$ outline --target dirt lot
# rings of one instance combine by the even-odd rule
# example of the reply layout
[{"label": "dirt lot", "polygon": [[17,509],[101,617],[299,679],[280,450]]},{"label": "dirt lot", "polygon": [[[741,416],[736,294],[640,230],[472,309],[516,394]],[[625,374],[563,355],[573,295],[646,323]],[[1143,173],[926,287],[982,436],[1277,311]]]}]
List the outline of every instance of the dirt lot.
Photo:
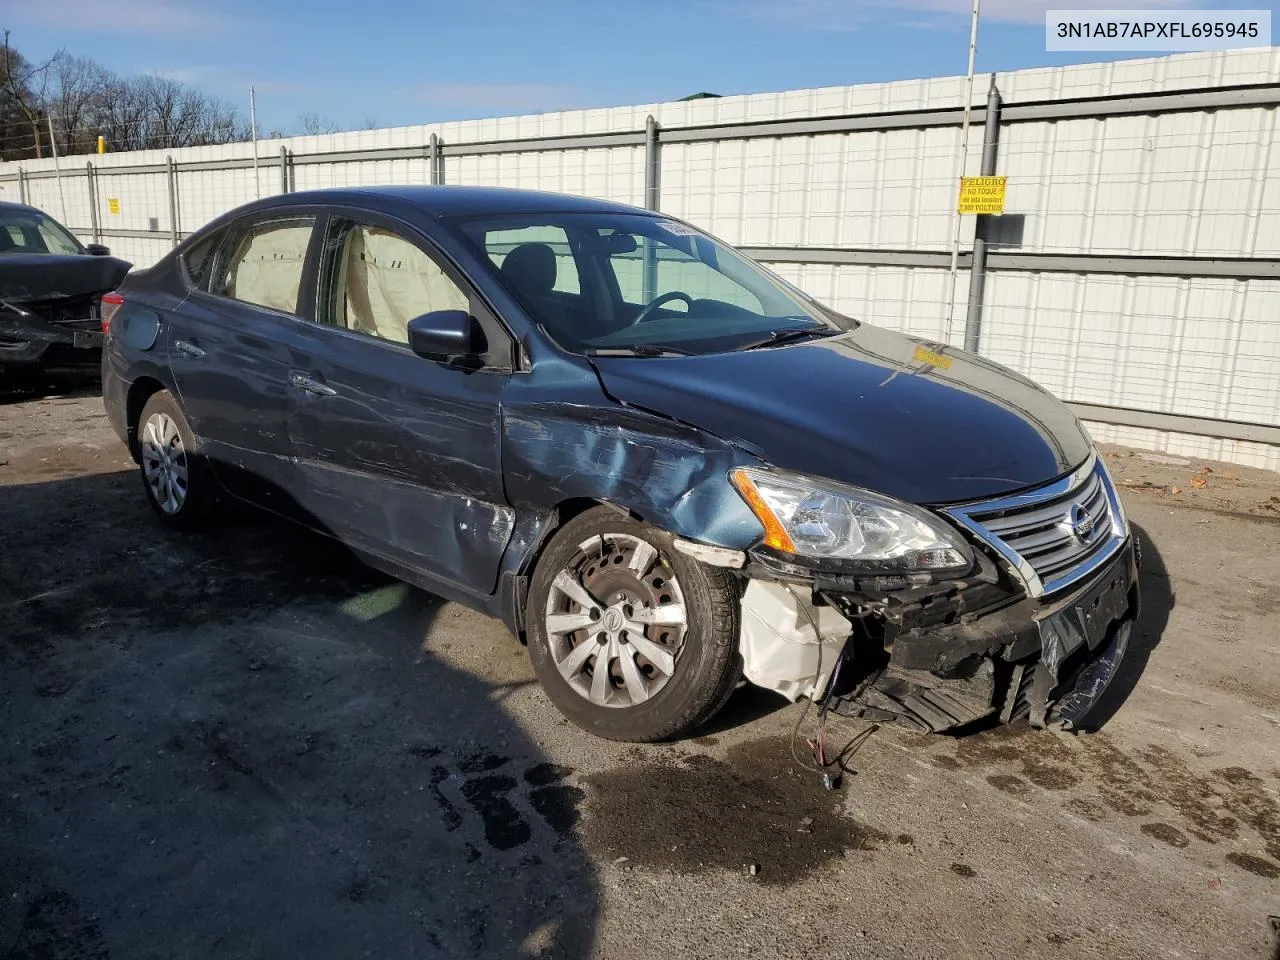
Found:
[{"label": "dirt lot", "polygon": [[1280,483],[1275,475],[1111,453],[1131,516],[1146,538],[1145,613],[1137,653],[1116,690],[1103,732],[1079,737],[1000,728],[952,739],[841,724],[842,741],[864,736],[841,791],[827,794],[789,761],[787,736],[800,708],[745,689],[713,727],[689,743],[641,748],[599,742],[566,725],[535,686],[525,653],[496,622],[368,572],[339,548],[260,516],[238,516],[199,539],[164,533],[151,517],[132,466],[91,395],[0,401],[0,958],[545,956],[587,957],[1280,957],[1269,916],[1280,912]]}]

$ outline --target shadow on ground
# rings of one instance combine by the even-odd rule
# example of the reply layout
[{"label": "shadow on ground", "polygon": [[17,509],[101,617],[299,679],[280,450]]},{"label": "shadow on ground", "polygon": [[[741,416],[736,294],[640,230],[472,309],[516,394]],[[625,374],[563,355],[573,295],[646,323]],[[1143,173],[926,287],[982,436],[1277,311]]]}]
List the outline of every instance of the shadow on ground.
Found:
[{"label": "shadow on ground", "polygon": [[0,366],[0,405],[30,401],[46,397],[75,398],[101,396],[101,377],[96,366],[87,366],[47,370],[32,370]]},{"label": "shadow on ground", "polygon": [[500,708],[501,691],[433,655],[424,638],[451,629],[438,619],[441,601],[366,569],[335,544],[263,517],[234,520],[202,538],[165,533],[152,518],[131,471],[1,488],[0,538],[0,762],[0,958],[532,956],[582,957],[591,953],[601,891],[575,830],[582,795]]},{"label": "shadow on ground", "polygon": [[1116,676],[1088,716],[1089,727],[1100,730],[1110,721],[1135,689],[1152,654],[1162,639],[1176,601],[1170,576],[1158,547],[1144,529],[1134,524],[1133,530],[1142,548],[1142,566],[1139,572],[1141,607],[1139,619],[1132,633],[1129,648]]}]

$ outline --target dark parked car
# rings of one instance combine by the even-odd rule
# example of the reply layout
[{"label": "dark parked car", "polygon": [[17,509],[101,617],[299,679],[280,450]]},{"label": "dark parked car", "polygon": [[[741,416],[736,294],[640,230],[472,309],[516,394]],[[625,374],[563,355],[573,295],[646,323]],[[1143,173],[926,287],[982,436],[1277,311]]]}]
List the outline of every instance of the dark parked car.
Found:
[{"label": "dark parked car", "polygon": [[127,273],[131,264],[111,257],[106,246],[81,244],[65,227],[35,207],[0,201],[0,370],[59,365],[98,365],[101,345],[100,297],[116,289]]},{"label": "dark parked car", "polygon": [[685,733],[715,715],[742,677],[795,699],[808,696],[841,713],[939,731],[992,715],[1080,727],[1124,654],[1138,600],[1136,547],[1112,483],[1086,432],[1067,408],[1031,382],[982,358],[839,316],[699,229],[669,217],[612,203],[520,191],[455,187],[392,187],[298,193],[247,204],[205,227],[151,269],[130,275],[111,321],[102,365],[109,418],[139,462],[145,492],[165,525],[197,528],[224,496],[242,499],[340,538],[373,566],[501,617],[528,644],[536,673],[553,701],[577,725],[608,738],[655,741]]}]

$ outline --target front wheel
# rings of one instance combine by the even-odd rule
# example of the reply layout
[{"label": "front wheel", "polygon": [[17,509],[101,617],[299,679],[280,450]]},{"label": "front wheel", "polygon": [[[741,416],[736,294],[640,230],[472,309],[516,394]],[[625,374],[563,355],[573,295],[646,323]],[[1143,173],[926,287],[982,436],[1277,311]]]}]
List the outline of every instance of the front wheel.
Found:
[{"label": "front wheel", "polygon": [[724,704],[740,679],[738,583],[727,571],[709,567],[673,550],[671,536],[606,508],[595,508],[571,520],[555,536],[539,560],[532,579],[526,618],[532,666],[549,696],[566,717],[586,731],[615,741],[650,742],[675,738],[708,721]]}]

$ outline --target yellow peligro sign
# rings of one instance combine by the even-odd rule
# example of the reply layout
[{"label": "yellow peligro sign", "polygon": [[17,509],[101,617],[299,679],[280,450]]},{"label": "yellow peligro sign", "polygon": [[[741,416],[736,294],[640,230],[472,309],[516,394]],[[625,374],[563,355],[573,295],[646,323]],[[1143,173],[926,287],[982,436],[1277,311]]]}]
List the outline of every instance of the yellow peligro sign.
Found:
[{"label": "yellow peligro sign", "polygon": [[962,177],[958,207],[959,214],[1001,215],[1004,211],[1007,177]]},{"label": "yellow peligro sign", "polygon": [[120,202],[118,198],[108,198],[107,202],[109,214],[118,215],[120,212]]}]

